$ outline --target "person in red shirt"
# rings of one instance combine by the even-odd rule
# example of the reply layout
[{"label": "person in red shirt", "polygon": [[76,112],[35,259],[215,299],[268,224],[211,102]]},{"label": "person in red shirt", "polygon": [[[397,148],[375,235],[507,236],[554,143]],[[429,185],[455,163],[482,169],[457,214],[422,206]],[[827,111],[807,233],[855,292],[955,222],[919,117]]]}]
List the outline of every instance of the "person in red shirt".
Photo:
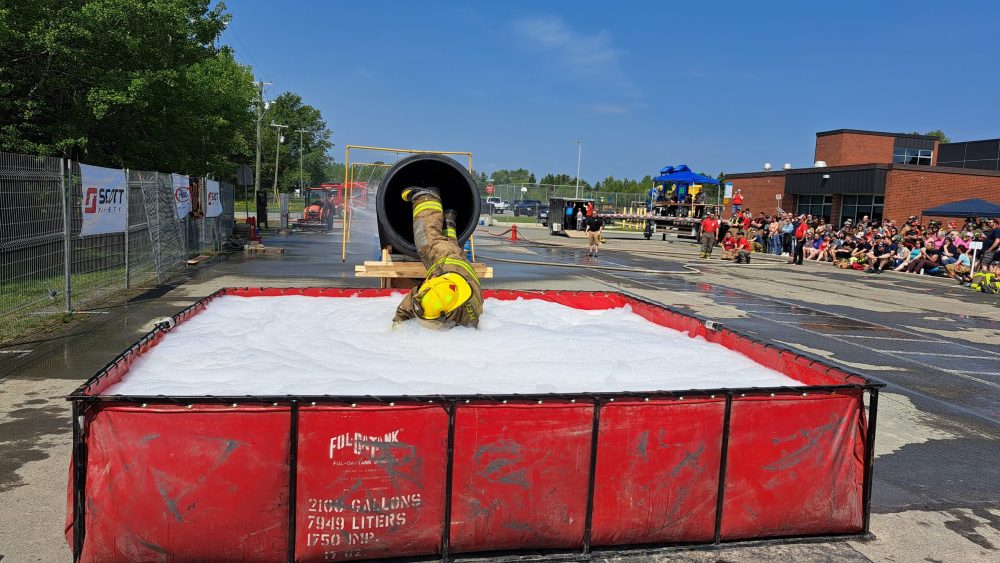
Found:
[{"label": "person in red shirt", "polygon": [[721,239],[720,245],[722,248],[722,260],[730,260],[734,259],[737,253],[736,251],[737,245],[737,240],[732,231],[731,230],[726,232],[725,236]]},{"label": "person in red shirt", "polygon": [[706,218],[702,220],[700,224],[701,232],[700,239],[702,247],[701,252],[701,258],[710,258],[713,249],[716,244],[718,231],[719,227],[719,223],[713,212],[708,212]]},{"label": "person in red shirt", "polygon": [[752,246],[744,232],[740,232],[736,242],[736,248],[735,246],[736,255],[734,259],[735,263],[741,263],[750,264],[750,256],[752,252]]},{"label": "person in red shirt", "polygon": [[741,190],[737,189],[731,200],[732,209],[732,213],[734,217],[741,211],[742,206],[743,202],[743,198]]}]

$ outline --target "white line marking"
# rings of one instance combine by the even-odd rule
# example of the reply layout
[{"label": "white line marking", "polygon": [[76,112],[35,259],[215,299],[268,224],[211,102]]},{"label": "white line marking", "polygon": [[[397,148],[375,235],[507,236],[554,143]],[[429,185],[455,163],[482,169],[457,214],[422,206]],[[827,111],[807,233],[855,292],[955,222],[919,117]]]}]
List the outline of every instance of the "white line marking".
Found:
[{"label": "white line marking", "polygon": [[[901,350],[880,350],[879,352],[899,354],[923,355],[927,356],[944,357],[959,358],[982,359],[994,360],[995,358],[988,356],[978,356],[962,354],[951,354],[932,352],[906,351]],[[961,372],[965,372],[969,370],[964,370]],[[977,372],[968,372],[972,374]]]}]

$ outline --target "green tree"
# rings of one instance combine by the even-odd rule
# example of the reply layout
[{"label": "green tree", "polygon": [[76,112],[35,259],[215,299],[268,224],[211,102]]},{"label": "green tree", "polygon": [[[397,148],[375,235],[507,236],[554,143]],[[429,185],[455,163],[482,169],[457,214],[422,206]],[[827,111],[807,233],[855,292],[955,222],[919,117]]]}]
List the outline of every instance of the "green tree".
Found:
[{"label": "green tree", "polygon": [[938,138],[940,143],[950,143],[952,139],[939,129],[921,133],[913,130],[912,134],[922,135],[933,136]]},{"label": "green tree", "polygon": [[[331,133],[319,110],[302,102],[301,96],[290,92],[284,92],[275,99],[265,117],[262,129],[262,186],[273,186],[276,148],[280,134],[284,139],[279,148],[278,190],[286,192],[299,187],[300,129],[305,131],[302,135],[303,181],[305,186],[314,186],[326,181],[335,172],[327,165],[333,161],[326,152],[333,146],[330,142]],[[286,125],[280,132],[271,123]],[[343,169],[338,176],[343,180]]]},{"label": "green tree", "polygon": [[515,170],[499,169],[493,172],[492,177],[494,184],[503,185],[534,184],[536,180],[534,174],[526,169],[519,168]]},{"label": "green tree", "polygon": [[254,95],[251,70],[237,63],[229,49],[214,46],[229,17],[222,2],[210,8],[210,0],[6,0],[0,10],[0,150],[68,157],[97,165],[164,170],[232,177],[235,162],[247,161],[252,149],[251,103]]},{"label": "green tree", "polygon": [[[555,174],[549,173],[542,177],[541,181],[538,183],[544,186],[576,186],[577,177],[566,174]],[[580,178],[579,184],[581,188],[590,188],[590,184],[582,178]]]}]

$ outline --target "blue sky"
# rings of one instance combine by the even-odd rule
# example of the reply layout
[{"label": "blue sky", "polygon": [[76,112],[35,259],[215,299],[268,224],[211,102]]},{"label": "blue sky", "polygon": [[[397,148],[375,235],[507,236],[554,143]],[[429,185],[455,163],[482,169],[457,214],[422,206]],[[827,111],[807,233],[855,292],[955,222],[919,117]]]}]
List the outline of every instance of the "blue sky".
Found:
[{"label": "blue sky", "polygon": [[525,167],[539,175],[549,172],[576,174],[577,138],[583,141],[582,177],[592,182],[609,175],[639,177],[682,162],[709,173],[759,170],[764,162],[810,166],[816,131],[844,128],[898,131],[943,129],[954,141],[1000,137],[1000,2],[691,2],[586,2],[554,1],[434,2],[229,0],[233,21],[222,37],[261,79],[273,82],[271,96],[290,89],[321,110],[334,134],[334,156],[342,162],[344,144],[474,151],[476,170]]}]

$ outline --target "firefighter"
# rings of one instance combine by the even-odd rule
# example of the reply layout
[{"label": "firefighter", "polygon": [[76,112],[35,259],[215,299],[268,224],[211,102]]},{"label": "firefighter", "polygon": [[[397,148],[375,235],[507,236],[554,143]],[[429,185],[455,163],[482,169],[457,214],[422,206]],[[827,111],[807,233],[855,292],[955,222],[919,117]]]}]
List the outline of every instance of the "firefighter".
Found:
[{"label": "firefighter", "polygon": [[428,272],[422,284],[412,289],[398,306],[394,320],[395,324],[415,317],[437,328],[450,328],[454,326],[477,327],[483,306],[482,292],[479,280],[458,244],[456,226],[456,213],[452,210],[443,211],[439,190],[432,187],[414,187],[403,190],[402,198],[412,204],[414,241],[421,259]]}]

